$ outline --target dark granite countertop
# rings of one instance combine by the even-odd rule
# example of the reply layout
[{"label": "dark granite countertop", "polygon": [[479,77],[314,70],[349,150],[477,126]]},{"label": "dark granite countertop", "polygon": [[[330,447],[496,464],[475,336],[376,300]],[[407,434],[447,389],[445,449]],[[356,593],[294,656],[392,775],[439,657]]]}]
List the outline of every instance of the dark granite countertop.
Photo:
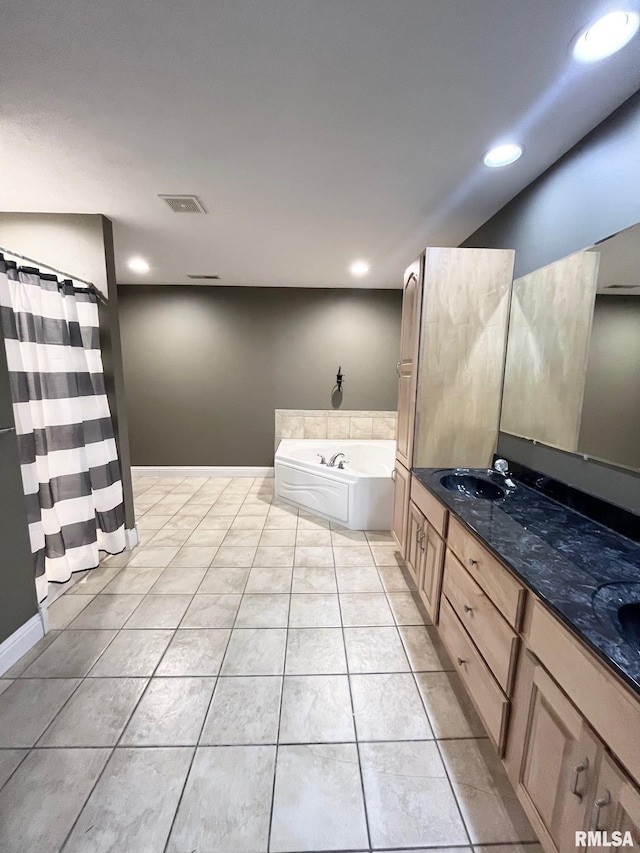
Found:
[{"label": "dark granite countertop", "polygon": [[640,545],[520,483],[501,500],[493,501],[469,497],[445,489],[439,482],[444,470],[416,468],[411,473],[494,552],[570,629],[640,695],[640,635],[631,639],[625,636],[617,616],[618,607],[623,603],[640,600]]}]

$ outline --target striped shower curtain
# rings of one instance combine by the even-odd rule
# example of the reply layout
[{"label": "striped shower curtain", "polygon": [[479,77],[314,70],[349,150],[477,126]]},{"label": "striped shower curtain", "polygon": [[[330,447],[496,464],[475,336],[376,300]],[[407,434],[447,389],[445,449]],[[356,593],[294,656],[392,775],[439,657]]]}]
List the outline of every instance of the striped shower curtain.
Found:
[{"label": "striped shower curtain", "polygon": [[100,346],[97,298],[93,291],[76,289],[69,280],[61,281],[34,268],[18,267],[0,254],[0,305],[30,536],[39,601],[47,596],[47,582],[66,582],[73,573],[98,566],[100,550],[116,554],[125,548],[123,493],[111,416],[105,390]]}]

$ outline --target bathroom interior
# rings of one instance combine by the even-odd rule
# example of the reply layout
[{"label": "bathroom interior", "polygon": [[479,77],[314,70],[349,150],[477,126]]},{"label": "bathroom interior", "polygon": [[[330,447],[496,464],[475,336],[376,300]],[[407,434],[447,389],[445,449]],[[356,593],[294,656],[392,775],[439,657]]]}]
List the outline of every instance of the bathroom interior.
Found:
[{"label": "bathroom interior", "polygon": [[566,853],[640,844],[640,6],[581,0],[519,4],[482,0],[471,8],[428,0],[261,0],[111,3],[107,9],[11,0],[2,33],[4,83],[0,185],[0,841],[1,853],[454,853]]}]

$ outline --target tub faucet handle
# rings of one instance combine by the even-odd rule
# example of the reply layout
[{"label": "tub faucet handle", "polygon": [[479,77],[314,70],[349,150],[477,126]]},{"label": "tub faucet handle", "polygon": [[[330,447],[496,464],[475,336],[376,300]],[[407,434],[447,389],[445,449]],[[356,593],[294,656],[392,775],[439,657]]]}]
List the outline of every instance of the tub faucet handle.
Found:
[{"label": "tub faucet handle", "polygon": [[344,460],[340,460],[337,467],[340,469],[344,469],[345,464],[349,464],[349,460],[343,459]]},{"label": "tub faucet handle", "polygon": [[320,453],[317,453],[317,455],[320,459],[320,463],[321,465],[325,465],[327,464],[325,456]]}]

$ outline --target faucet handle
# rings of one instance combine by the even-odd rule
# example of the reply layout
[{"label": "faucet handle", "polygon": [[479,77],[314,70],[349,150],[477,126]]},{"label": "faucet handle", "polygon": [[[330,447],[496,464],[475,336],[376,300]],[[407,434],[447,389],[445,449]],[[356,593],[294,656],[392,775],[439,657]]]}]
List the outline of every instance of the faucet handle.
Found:
[{"label": "faucet handle", "polygon": [[317,453],[317,455],[320,459],[320,463],[321,465],[325,465],[327,464],[325,456],[320,453]]},{"label": "faucet handle", "polygon": [[508,473],[508,462],[504,459],[497,459],[494,463],[494,469],[498,472],[504,475]]},{"label": "faucet handle", "polygon": [[344,469],[345,464],[349,464],[349,460],[343,459],[344,460],[340,460],[337,467],[340,469]]}]

